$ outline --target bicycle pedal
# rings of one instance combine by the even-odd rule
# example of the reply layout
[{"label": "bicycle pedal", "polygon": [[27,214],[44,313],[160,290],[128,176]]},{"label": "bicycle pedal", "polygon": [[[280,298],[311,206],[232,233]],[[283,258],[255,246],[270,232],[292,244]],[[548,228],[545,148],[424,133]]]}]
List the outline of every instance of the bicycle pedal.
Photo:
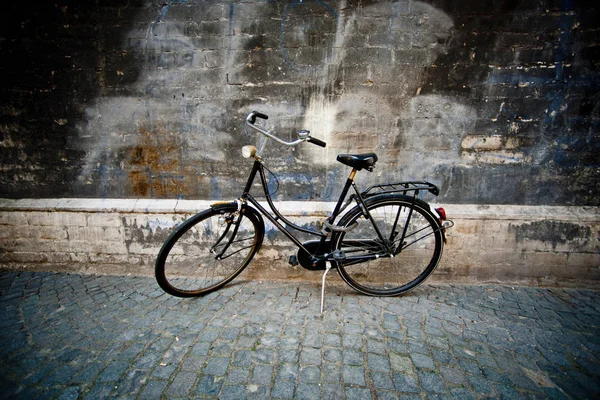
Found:
[{"label": "bicycle pedal", "polygon": [[296,255],[291,255],[289,258],[289,264],[292,266],[297,266],[299,263]]}]

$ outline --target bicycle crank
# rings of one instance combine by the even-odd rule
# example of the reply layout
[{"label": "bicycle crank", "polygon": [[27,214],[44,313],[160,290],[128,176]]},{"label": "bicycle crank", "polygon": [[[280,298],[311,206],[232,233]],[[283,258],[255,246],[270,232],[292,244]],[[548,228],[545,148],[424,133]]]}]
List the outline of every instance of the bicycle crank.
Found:
[{"label": "bicycle crank", "polygon": [[[311,240],[313,241],[308,241],[302,244],[307,251],[305,251],[301,248],[298,250],[296,259],[303,268],[314,271],[326,269],[326,261],[319,261],[315,263],[313,259],[313,255],[318,257],[324,254],[318,254],[320,241],[318,240]],[[330,249],[330,241],[324,241],[321,251],[322,253],[322,249]]]}]

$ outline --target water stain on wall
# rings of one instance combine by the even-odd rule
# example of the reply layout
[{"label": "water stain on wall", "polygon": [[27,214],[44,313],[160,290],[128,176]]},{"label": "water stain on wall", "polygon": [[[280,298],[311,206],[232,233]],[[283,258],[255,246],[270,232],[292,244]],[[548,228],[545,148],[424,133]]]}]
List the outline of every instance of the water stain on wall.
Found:
[{"label": "water stain on wall", "polygon": [[521,243],[528,240],[532,240],[551,244],[553,251],[560,245],[567,244],[575,249],[581,249],[589,243],[592,235],[592,231],[590,227],[572,223],[552,221],[536,221],[528,224],[516,225],[510,228],[514,230],[517,243]]},{"label": "water stain on wall", "polygon": [[125,238],[125,244],[128,251],[132,251],[132,245],[138,246],[144,249],[154,249],[165,241],[174,228],[183,221],[183,217],[175,218],[170,218],[163,216],[158,216],[154,219],[147,220],[144,222],[140,222],[134,217],[122,217],[121,221],[124,228]]},{"label": "water stain on wall", "polygon": [[166,130],[160,126],[156,126],[151,130],[140,128],[138,134],[138,143],[129,149],[127,160],[130,166],[128,173],[129,182],[132,193],[136,196],[146,197],[150,196],[165,197],[184,197],[193,192],[193,175],[183,173],[182,156],[183,145],[180,135]]},{"label": "water stain on wall", "polygon": [[[172,2],[140,14],[123,44],[126,53],[134,54],[139,63],[137,79],[113,97],[101,97],[77,139],[86,154],[80,180],[83,187],[114,196],[122,183],[130,188],[126,196],[217,198],[237,196],[235,183],[240,180],[239,147],[252,141],[241,135],[244,115],[256,108],[272,117],[263,123],[287,140],[294,139],[294,132],[304,128],[329,144],[324,150],[302,145],[295,151],[269,144],[268,160],[276,172],[294,173],[300,183],[311,177],[324,183],[323,193],[336,192],[346,175],[335,161],[336,153],[377,151],[379,158],[376,180],[428,179],[443,186],[440,199],[461,202],[539,203],[576,202],[568,198],[537,194],[536,188],[562,174],[555,167],[597,166],[593,133],[586,142],[579,139],[579,131],[554,143],[552,135],[540,146],[535,118],[515,108],[546,107],[541,94],[522,106],[512,99],[518,91],[525,91],[536,82],[520,79],[525,72],[494,65],[503,61],[499,51],[489,51],[498,40],[481,21],[509,21],[495,28],[499,35],[510,31],[518,23],[510,18],[520,15],[502,7],[503,16],[472,17],[468,8],[478,8],[476,3],[459,12],[445,2],[400,1],[392,2],[306,0],[289,2]],[[465,146],[471,140],[497,137],[502,147]],[[305,187],[290,185],[289,199],[306,198]],[[539,185],[533,185],[539,175],[533,164],[547,162],[536,168],[549,171]],[[594,189],[585,189],[586,203],[594,203]],[[587,169],[590,178],[577,182],[594,182],[598,171]],[[549,120],[543,131],[560,128]],[[108,179],[116,172],[124,176],[117,181]],[[551,159],[544,153],[561,150]],[[557,99],[555,115],[563,110]],[[588,148],[592,149],[585,158],[579,156]],[[553,113],[550,109],[530,113]]]}]

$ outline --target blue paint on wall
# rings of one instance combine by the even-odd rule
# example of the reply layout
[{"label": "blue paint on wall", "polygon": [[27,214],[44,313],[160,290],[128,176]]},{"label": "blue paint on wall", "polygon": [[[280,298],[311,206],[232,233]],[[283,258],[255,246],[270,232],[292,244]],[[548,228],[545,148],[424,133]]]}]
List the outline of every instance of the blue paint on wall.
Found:
[{"label": "blue paint on wall", "polygon": [[278,238],[278,237],[280,234],[278,229],[274,228],[266,228],[265,231],[265,235],[266,235],[268,240],[273,241]]},{"label": "blue paint on wall", "polygon": [[563,10],[563,14],[559,20],[559,28],[560,32],[555,62],[556,70],[556,78],[559,82],[564,80],[564,62],[567,61],[570,56],[573,42],[573,27],[575,23],[575,16],[566,12],[572,10],[572,2],[569,0],[563,0],[562,8]]},{"label": "blue paint on wall", "polygon": [[213,190],[212,191],[212,198],[215,199],[220,199],[222,198],[222,194],[220,188],[218,179],[214,176],[210,179]]},{"label": "blue paint on wall", "polygon": [[338,194],[334,194],[334,192],[337,193],[341,192],[342,189],[340,185],[339,189],[336,184],[336,177],[339,173],[339,168],[335,168],[327,172],[326,178],[327,182],[323,190],[322,197],[323,201],[328,201],[337,200]]},{"label": "blue paint on wall", "polygon": [[557,139],[557,151],[556,149],[554,160],[557,165],[563,167],[600,167],[600,137],[593,133],[591,133],[585,137],[575,136],[565,136]]}]

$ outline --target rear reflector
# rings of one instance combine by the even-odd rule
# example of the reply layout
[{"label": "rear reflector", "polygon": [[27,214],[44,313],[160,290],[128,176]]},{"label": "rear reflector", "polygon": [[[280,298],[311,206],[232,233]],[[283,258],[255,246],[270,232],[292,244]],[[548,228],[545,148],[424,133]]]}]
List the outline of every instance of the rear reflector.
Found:
[{"label": "rear reflector", "polygon": [[447,219],[446,213],[444,209],[445,208],[436,208],[435,210],[438,214],[443,222],[444,221]]}]

